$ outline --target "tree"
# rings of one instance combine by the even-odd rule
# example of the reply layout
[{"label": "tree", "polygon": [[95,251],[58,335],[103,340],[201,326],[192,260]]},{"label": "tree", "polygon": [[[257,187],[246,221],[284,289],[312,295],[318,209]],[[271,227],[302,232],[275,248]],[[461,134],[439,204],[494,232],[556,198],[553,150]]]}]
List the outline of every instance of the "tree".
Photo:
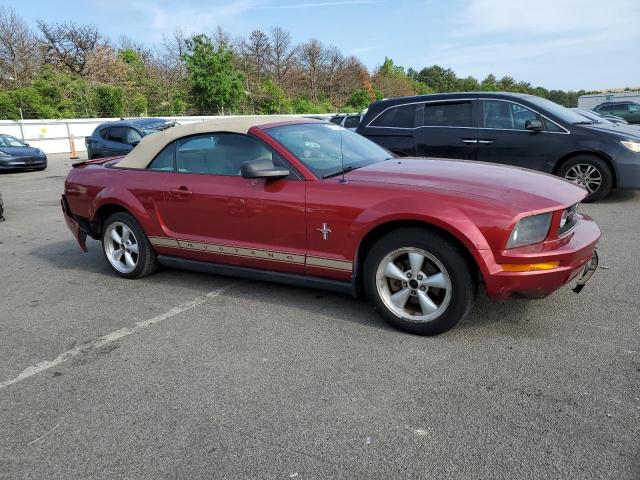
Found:
[{"label": "tree", "polygon": [[392,59],[385,57],[384,63],[377,69],[372,78],[373,88],[378,90],[383,98],[387,98],[412,95],[416,94],[415,81],[406,75],[403,67],[395,65]]},{"label": "tree", "polygon": [[73,73],[81,75],[86,74],[87,64],[92,53],[100,47],[105,47],[107,43],[95,27],[87,25],[78,25],[74,23],[48,24],[39,19],[38,27],[42,35],[41,41],[43,50],[44,61],[58,68],[67,69]]},{"label": "tree", "polygon": [[290,34],[279,27],[271,28],[271,35],[270,39],[271,43],[270,57],[269,62],[271,73],[276,84],[282,87],[289,72],[295,64],[295,58],[298,52],[298,47],[292,46]]},{"label": "tree", "polygon": [[215,109],[218,113],[223,114],[225,108],[237,106],[244,96],[244,80],[242,75],[234,66],[232,52],[223,45],[216,49],[207,35],[196,35],[187,41],[187,51],[184,56],[195,103],[204,111]]},{"label": "tree", "polygon": [[99,116],[108,117],[121,117],[124,113],[124,92],[122,88],[117,86],[103,84],[96,86],[94,90],[95,100],[95,107]]},{"label": "tree", "polygon": [[34,79],[40,66],[40,58],[36,37],[22,18],[18,17],[13,9],[0,6],[0,85],[10,87],[24,86]]},{"label": "tree", "polygon": [[318,41],[313,39],[308,42],[300,46],[299,53],[299,61],[304,74],[305,83],[309,90],[312,101],[317,102],[319,97],[319,86],[322,74],[325,68],[326,58],[326,52],[324,46]]}]

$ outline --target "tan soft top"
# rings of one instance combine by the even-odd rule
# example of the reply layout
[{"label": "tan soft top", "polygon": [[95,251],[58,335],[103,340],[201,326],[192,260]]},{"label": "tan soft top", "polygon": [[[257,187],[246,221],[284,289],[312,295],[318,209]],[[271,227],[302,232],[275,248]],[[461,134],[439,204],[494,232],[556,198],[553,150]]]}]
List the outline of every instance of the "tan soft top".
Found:
[{"label": "tan soft top", "polygon": [[306,120],[301,117],[272,115],[263,115],[261,116],[245,116],[221,118],[171,127],[161,132],[145,136],[135,148],[116,164],[116,167],[144,169],[155,156],[168,144],[174,140],[187,136],[198,134],[214,132],[227,132],[245,134],[254,126],[294,120]]}]

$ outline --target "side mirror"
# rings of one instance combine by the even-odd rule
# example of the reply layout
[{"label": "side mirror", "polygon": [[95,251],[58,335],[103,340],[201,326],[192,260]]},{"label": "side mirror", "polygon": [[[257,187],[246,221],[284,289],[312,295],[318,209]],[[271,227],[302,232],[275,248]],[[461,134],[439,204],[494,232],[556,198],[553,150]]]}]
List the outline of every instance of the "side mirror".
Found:
[{"label": "side mirror", "polygon": [[140,142],[141,141],[138,140],[131,142],[130,145],[135,148]]},{"label": "side mirror", "polygon": [[541,120],[535,119],[533,120],[527,120],[525,123],[525,129],[535,132],[543,131],[544,130],[544,126]]},{"label": "side mirror", "polygon": [[241,169],[241,174],[243,178],[260,178],[273,179],[286,177],[290,174],[289,170],[281,167],[276,167],[271,160],[263,159],[258,160],[247,161],[242,164]]},{"label": "side mirror", "polygon": [[30,147],[30,144],[28,143],[24,143],[25,147]]}]

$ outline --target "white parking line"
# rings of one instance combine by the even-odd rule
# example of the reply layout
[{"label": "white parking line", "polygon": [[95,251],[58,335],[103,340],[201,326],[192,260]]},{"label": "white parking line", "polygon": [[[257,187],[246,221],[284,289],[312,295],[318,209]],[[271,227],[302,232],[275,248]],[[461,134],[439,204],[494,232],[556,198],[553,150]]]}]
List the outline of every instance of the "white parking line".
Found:
[{"label": "white parking line", "polygon": [[109,333],[103,336],[64,352],[59,355],[53,360],[40,362],[25,369],[15,378],[0,383],[0,389],[12,385],[56,366],[81,354],[94,348],[100,347],[145,329],[153,325],[161,322],[202,304],[208,300],[217,297],[226,290],[233,286],[233,283],[226,286],[208,293],[203,297],[191,301],[177,306],[164,313],[143,321],[137,322],[130,328],[126,327]]}]

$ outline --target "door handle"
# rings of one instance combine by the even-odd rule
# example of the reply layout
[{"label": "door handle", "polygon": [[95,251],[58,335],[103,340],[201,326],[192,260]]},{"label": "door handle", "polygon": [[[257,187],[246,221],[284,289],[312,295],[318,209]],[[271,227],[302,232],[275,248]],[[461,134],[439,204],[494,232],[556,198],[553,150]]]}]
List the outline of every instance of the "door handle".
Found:
[{"label": "door handle", "polygon": [[174,188],[170,188],[169,191],[170,194],[179,197],[189,195],[191,195],[193,192],[189,190],[184,186],[180,186],[182,187]]},{"label": "door handle", "polygon": [[491,144],[495,142],[495,140],[477,140],[477,143],[484,144]]},{"label": "door handle", "polygon": [[463,143],[468,144],[474,144],[478,143],[478,140],[476,139],[467,139],[463,138],[462,141]]}]

